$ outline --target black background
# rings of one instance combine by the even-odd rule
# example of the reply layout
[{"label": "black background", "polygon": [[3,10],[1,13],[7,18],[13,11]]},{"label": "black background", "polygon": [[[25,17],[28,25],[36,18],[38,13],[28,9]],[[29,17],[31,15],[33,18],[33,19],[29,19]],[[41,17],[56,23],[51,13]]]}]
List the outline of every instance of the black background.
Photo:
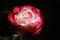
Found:
[{"label": "black background", "polygon": [[47,40],[51,39],[52,40],[52,39],[54,35],[53,31],[54,32],[56,32],[52,29],[54,29],[56,21],[56,15],[57,3],[59,4],[59,1],[54,1],[56,0],[53,1],[49,0],[51,1],[45,0],[46,1],[42,0],[0,0],[0,35],[3,36],[8,36],[12,34],[13,33],[11,29],[10,31],[10,24],[7,18],[7,17],[9,13],[14,7],[19,5],[20,6],[26,5],[30,5],[35,7],[41,10],[44,20],[43,28],[41,34],[39,36],[40,40]]}]

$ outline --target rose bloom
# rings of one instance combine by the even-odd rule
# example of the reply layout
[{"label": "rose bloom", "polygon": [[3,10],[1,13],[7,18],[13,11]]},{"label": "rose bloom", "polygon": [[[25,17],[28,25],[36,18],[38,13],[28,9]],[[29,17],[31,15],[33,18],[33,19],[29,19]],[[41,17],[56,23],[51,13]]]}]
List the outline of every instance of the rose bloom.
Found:
[{"label": "rose bloom", "polygon": [[8,20],[14,25],[17,27],[19,27],[17,28],[21,30],[18,32],[21,32],[23,34],[34,34],[32,35],[37,34],[39,34],[41,31],[43,22],[43,18],[41,14],[41,11],[38,9],[32,6],[26,5],[24,6],[18,6],[13,9],[9,14],[8,16]]}]

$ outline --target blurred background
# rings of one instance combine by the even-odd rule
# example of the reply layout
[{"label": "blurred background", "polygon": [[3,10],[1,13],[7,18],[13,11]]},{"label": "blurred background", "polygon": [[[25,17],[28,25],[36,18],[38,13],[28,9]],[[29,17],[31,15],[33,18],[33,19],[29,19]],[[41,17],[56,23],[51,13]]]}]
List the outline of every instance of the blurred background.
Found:
[{"label": "blurred background", "polygon": [[[30,5],[35,7],[41,10],[44,20],[43,28],[41,33],[39,33],[41,34],[37,36],[36,35],[35,40],[48,40],[53,38],[53,31],[54,33],[53,28],[54,27],[56,20],[56,12],[57,2],[60,2],[58,1],[53,1],[49,0],[51,1],[45,0],[46,1],[42,0],[0,0],[0,40],[15,40],[15,39],[16,38],[20,35],[18,34],[16,29],[15,31],[13,27],[12,28],[10,23],[7,18],[7,17],[10,11],[16,6]],[[17,40],[18,40],[20,39],[16,39]],[[50,36],[51,36],[51,37],[50,38]]]}]

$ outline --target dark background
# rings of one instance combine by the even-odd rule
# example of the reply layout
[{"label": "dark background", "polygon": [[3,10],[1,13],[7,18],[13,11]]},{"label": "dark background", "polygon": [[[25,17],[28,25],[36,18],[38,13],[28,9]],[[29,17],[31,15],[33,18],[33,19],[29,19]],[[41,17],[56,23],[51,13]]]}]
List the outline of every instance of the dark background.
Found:
[{"label": "dark background", "polygon": [[41,40],[47,40],[51,39],[52,40],[52,39],[54,35],[53,31],[54,32],[53,30],[55,26],[56,20],[56,15],[57,3],[59,4],[59,1],[54,1],[56,0],[53,1],[49,0],[51,1],[45,0],[46,1],[42,0],[0,0],[0,36],[8,36],[14,34],[13,29],[11,31],[10,26],[11,25],[8,20],[7,17],[10,11],[16,6],[30,5],[35,7],[41,10],[44,20],[43,28],[41,34],[37,37]]}]

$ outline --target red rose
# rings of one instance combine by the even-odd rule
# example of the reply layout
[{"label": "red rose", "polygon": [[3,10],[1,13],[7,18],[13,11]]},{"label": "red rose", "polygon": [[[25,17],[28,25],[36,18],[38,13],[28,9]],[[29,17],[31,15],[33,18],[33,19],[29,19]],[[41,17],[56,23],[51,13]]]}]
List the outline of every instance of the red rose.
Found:
[{"label": "red rose", "polygon": [[9,13],[8,17],[9,21],[20,29],[21,29],[22,33],[24,29],[27,33],[38,34],[39,34],[40,30],[41,32],[43,20],[40,10],[34,7],[26,5],[27,6],[20,6],[22,7],[18,6],[20,7],[15,7],[12,12]]}]

